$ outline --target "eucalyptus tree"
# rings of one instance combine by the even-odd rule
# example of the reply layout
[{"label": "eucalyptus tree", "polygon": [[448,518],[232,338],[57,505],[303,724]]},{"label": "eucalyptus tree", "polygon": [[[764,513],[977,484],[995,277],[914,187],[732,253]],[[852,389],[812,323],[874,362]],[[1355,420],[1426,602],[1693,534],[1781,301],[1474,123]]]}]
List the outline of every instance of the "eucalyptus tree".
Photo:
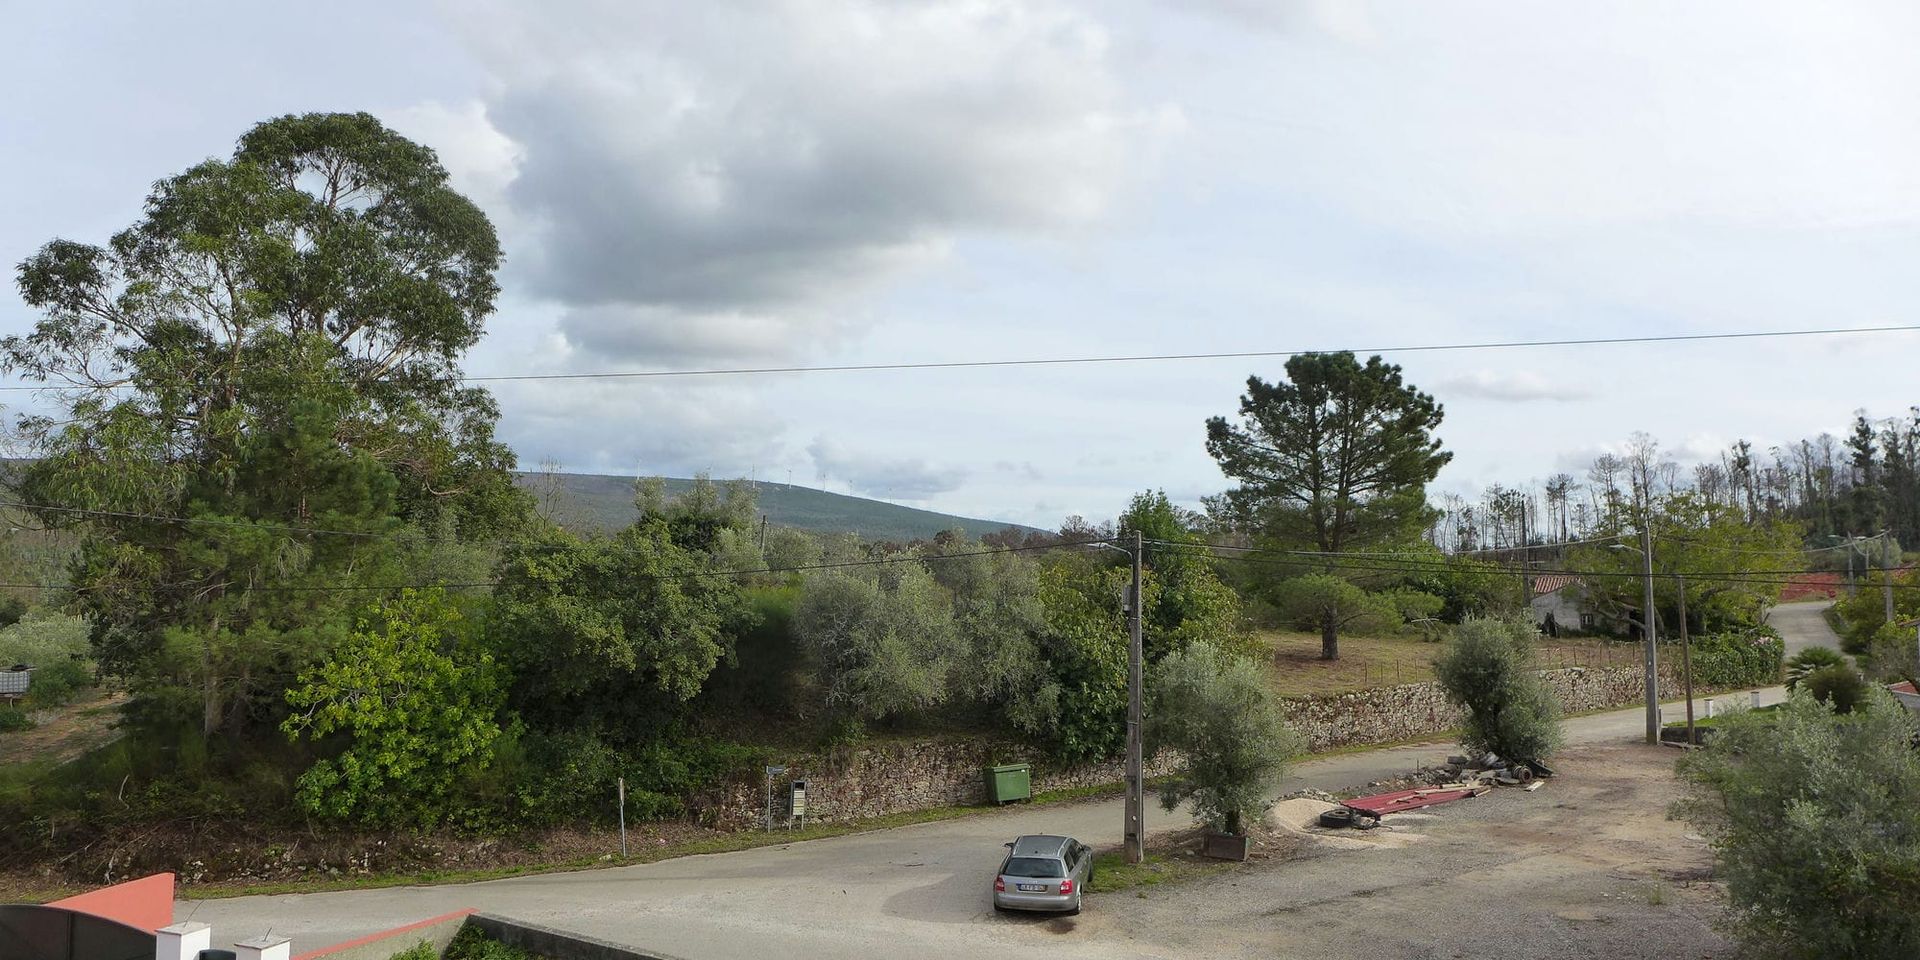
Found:
[{"label": "eucalyptus tree", "polygon": [[16,478],[16,491],[46,523],[83,528],[70,582],[104,666],[131,679],[144,707],[178,719],[196,711],[203,731],[242,731],[272,720],[286,681],[346,630],[351,614],[407,570],[403,555],[384,539],[410,529],[443,539],[497,536],[513,529],[527,513],[529,499],[511,485],[512,454],[493,435],[498,409],[487,391],[462,383],[458,361],[480,338],[495,301],[500,247],[486,215],[453,188],[433,152],[388,130],[367,114],[310,114],[273,119],[249,129],[229,158],[207,160],[155,184],[137,221],[102,245],[55,239],[19,264],[19,293],[41,315],[32,331],[0,342],[4,368],[47,389],[15,427],[36,460]]}]

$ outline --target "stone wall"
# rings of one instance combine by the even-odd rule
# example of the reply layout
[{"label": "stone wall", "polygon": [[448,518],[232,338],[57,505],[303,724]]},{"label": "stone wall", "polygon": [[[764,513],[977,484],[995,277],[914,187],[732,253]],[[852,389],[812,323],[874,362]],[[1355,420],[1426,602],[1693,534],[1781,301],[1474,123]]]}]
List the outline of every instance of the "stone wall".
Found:
[{"label": "stone wall", "polygon": [[[784,826],[788,783],[797,778],[808,782],[808,821],[834,822],[949,806],[981,805],[988,802],[984,771],[989,766],[1028,762],[1032,767],[1032,788],[1035,793],[1116,784],[1124,779],[1123,759],[1071,767],[1050,763],[1032,747],[987,739],[953,738],[937,740],[885,742],[818,755],[802,754],[777,760],[789,769],[774,780],[774,825]],[[767,781],[733,783],[696,806],[698,819],[724,829],[758,828],[765,822]],[[1164,757],[1146,766],[1148,778],[1171,773],[1178,758]]]},{"label": "stone wall", "polygon": [[[808,780],[809,821],[832,822],[947,806],[986,804],[984,770],[986,766],[1024,762],[1032,764],[1034,792],[1114,784],[1123,780],[1123,761],[1116,760],[1070,768],[1050,764],[1031,747],[982,739],[880,742],[826,754],[801,754],[775,759],[789,770],[775,781],[775,826],[785,825],[785,789],[792,778]],[[1459,726],[1460,710],[1447,703],[1436,682],[1429,681],[1321,697],[1285,699],[1281,704],[1290,722],[1307,737],[1310,750],[1395,742],[1437,735]],[[1570,714],[1641,702],[1642,671],[1634,667],[1571,667],[1543,672]],[[730,784],[695,805],[700,820],[725,829],[758,828],[765,821],[765,781]],[[1149,778],[1174,772],[1178,758],[1164,757],[1147,768]],[[1680,681],[1662,664],[1662,690],[1678,690]]]},{"label": "stone wall", "polygon": [[[1447,702],[1437,682],[1426,681],[1320,697],[1286,699],[1281,703],[1290,723],[1307,737],[1310,750],[1319,751],[1333,748],[1394,742],[1434,735],[1459,727],[1462,717],[1460,709]],[[1569,667],[1541,672],[1558,695],[1567,713],[1577,713],[1643,702],[1643,671],[1636,667]],[[1661,663],[1662,691],[1676,691],[1681,684],[1671,665]]]}]

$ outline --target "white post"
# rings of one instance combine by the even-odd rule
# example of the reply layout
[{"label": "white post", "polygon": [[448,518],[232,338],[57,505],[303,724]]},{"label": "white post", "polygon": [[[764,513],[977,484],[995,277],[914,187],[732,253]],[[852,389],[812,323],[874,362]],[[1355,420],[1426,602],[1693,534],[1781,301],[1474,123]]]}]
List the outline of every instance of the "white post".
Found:
[{"label": "white post", "polygon": [[291,952],[291,938],[263,935],[249,940],[238,942],[234,945],[237,960],[290,960]]},{"label": "white post", "polygon": [[209,924],[198,922],[183,922],[164,927],[156,931],[155,960],[195,960],[201,951],[210,948],[211,928]]},{"label": "white post", "polygon": [[1706,718],[1710,719],[1714,716],[1715,704],[1714,698],[1709,697],[1704,700],[1705,714]]},{"label": "white post", "polygon": [[1756,689],[1750,692],[1751,701],[1750,706],[1754,709],[1758,709],[1761,705],[1760,701],[1761,697],[1760,691]]}]

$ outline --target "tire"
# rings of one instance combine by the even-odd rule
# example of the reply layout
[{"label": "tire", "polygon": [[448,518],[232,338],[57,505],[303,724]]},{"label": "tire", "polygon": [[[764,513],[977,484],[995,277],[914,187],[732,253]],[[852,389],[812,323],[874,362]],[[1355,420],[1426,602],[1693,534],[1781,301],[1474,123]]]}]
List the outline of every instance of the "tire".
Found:
[{"label": "tire", "polygon": [[1355,821],[1355,814],[1351,808],[1341,807],[1319,813],[1318,821],[1320,826],[1334,829],[1352,827]]}]

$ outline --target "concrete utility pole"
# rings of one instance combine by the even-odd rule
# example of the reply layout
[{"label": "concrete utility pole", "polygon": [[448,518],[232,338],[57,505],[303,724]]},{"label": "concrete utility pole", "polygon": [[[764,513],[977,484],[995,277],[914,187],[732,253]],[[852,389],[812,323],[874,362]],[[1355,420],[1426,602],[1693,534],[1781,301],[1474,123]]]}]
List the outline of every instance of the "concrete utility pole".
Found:
[{"label": "concrete utility pole", "polygon": [[1657,662],[1657,640],[1652,546],[1650,535],[1650,522],[1644,522],[1640,532],[1641,548],[1644,564],[1644,597],[1643,624],[1646,715],[1646,743],[1658,745],[1660,735]]},{"label": "concrete utility pole", "polygon": [[1676,578],[1679,589],[1678,605],[1679,635],[1683,648],[1683,682],[1686,701],[1686,716],[1687,744],[1692,745],[1696,743],[1695,722],[1693,703],[1693,687],[1690,657],[1690,639],[1687,606],[1687,585],[1685,577],[1682,575]]},{"label": "concrete utility pole", "polygon": [[1125,805],[1124,844],[1127,863],[1141,863],[1144,858],[1143,808],[1144,802],[1142,721],[1143,717],[1143,648],[1142,615],[1143,543],[1141,533],[1135,530],[1132,543],[1132,574],[1127,606],[1129,626],[1129,697],[1127,719],[1127,754],[1126,767],[1127,795]]},{"label": "concrete utility pole", "polygon": [[1893,543],[1890,531],[1882,531],[1883,591],[1884,615],[1885,622],[1892,623],[1894,619],[1894,601],[1892,580],[1894,564],[1892,553]]}]

